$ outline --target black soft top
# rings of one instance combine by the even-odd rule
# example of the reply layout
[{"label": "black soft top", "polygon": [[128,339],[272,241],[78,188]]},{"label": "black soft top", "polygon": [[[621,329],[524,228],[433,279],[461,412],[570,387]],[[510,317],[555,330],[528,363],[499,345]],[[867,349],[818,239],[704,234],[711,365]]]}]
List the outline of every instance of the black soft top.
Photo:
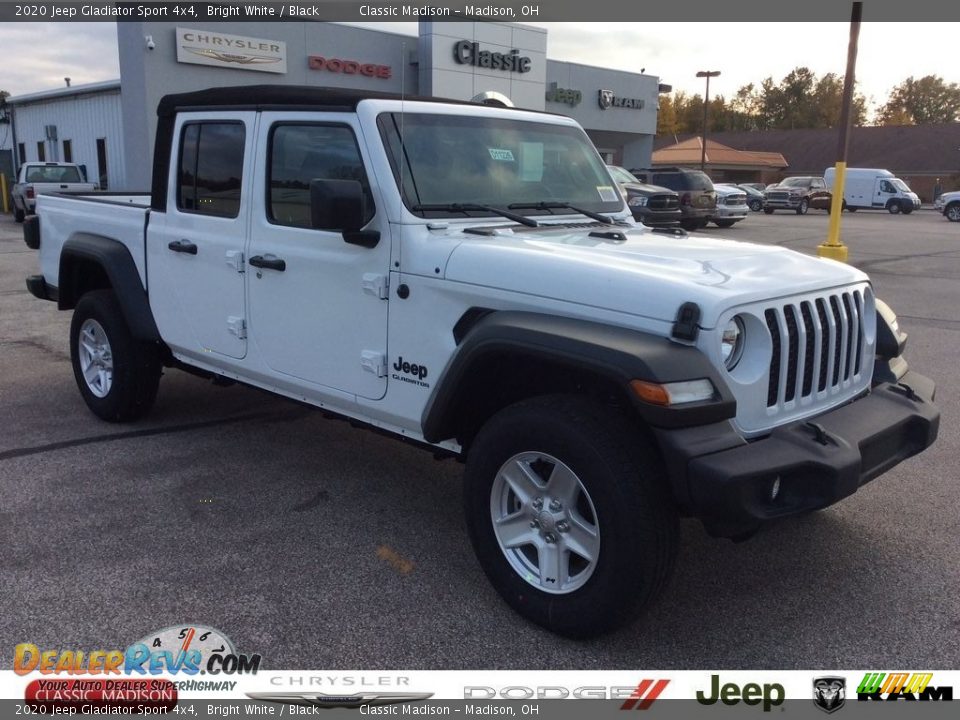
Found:
[{"label": "black soft top", "polygon": [[237,110],[317,110],[354,112],[360,101],[367,99],[397,100],[477,106],[474,102],[442,98],[414,96],[363,90],[290,85],[248,85],[244,86],[217,87],[185,93],[162,96],[157,108],[158,122],[155,141],[151,201],[151,208],[156,211],[165,211],[167,196],[167,176],[171,160],[169,156],[176,113],[190,110],[210,110],[227,108]]},{"label": "black soft top", "polygon": [[366,99],[400,100],[467,105],[477,105],[467,101],[429,97],[414,96],[365,90],[289,85],[248,85],[246,86],[218,87],[185,93],[165,95],[159,102],[157,112],[160,118],[171,117],[180,111],[213,108],[221,108],[262,110],[271,108],[296,109],[323,109],[333,111],[355,111],[358,103]]}]

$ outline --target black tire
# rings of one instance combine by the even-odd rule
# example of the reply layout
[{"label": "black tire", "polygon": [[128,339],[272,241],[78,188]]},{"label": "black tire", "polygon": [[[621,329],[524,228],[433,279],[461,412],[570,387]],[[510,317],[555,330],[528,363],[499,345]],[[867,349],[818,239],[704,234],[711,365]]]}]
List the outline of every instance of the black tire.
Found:
[{"label": "black tire", "polygon": [[809,198],[802,198],[796,210],[797,215],[803,215],[807,214],[809,207]]},{"label": "black tire", "polygon": [[716,220],[712,221],[720,228],[728,228],[733,226],[737,221],[735,220]]},{"label": "black tire", "polygon": [[[495,589],[518,613],[549,630],[573,638],[590,638],[629,622],[661,592],[675,564],[678,540],[678,514],[668,490],[658,453],[638,428],[606,407],[582,397],[559,395],[529,399],[500,411],[485,424],[469,449],[465,481],[465,508],[468,529],[478,560]],[[550,456],[572,470],[581,490],[575,509],[578,518],[595,514],[595,528],[599,542],[595,561],[585,563],[591,573],[570,591],[547,592],[539,588],[539,568],[526,572],[527,580],[514,565],[522,547],[540,559],[540,551],[527,543],[509,551],[502,548],[494,530],[495,506],[503,483],[497,479],[502,467],[524,454]],[[515,494],[510,516],[520,510],[518,527],[525,528],[528,514],[532,518],[551,515],[534,508],[535,503],[521,503]],[[565,547],[569,535],[555,534],[559,557],[583,559]],[[561,526],[549,518],[528,533],[548,544],[543,528]],[[564,582],[578,582],[570,564]],[[551,490],[545,486],[542,500],[551,501]],[[531,470],[541,461],[529,463]],[[543,468],[557,468],[548,462]]]},{"label": "black tire", "polygon": [[950,222],[960,222],[960,202],[955,202],[949,204],[944,210],[944,215]]},{"label": "black tire", "polygon": [[759,199],[755,199],[750,201],[749,206],[750,210],[754,212],[760,212],[763,208],[763,201]]},{"label": "black tire", "polygon": [[[101,419],[111,422],[124,422],[136,420],[148,413],[155,400],[162,368],[156,346],[133,338],[116,297],[112,290],[96,290],[84,294],[76,305],[71,323],[70,338],[71,360],[76,381],[84,400],[91,411]],[[102,397],[95,393],[84,377],[80,344],[81,331],[87,321],[93,321],[103,332],[107,341],[112,370],[109,385]]]},{"label": "black tire", "polygon": [[887,206],[888,212],[894,215],[901,213],[901,206],[899,201],[891,201]]},{"label": "black tire", "polygon": [[913,211],[913,207],[906,206],[902,206],[901,208],[901,212],[905,215],[910,215]]},{"label": "black tire", "polygon": [[684,229],[690,231],[697,230],[700,226],[699,220],[693,219],[682,219],[680,222],[680,226]]},{"label": "black tire", "polygon": [[772,208],[764,207],[764,213],[770,215],[774,213],[774,208]]},{"label": "black tire", "polygon": [[19,223],[23,223],[25,218],[25,211],[18,208],[14,202],[13,207],[13,213],[15,222]]}]

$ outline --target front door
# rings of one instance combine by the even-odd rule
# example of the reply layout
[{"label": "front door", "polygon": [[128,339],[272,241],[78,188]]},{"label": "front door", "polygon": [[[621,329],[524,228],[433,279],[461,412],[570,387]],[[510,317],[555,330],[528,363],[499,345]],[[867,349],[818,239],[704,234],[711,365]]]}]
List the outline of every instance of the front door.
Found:
[{"label": "front door", "polygon": [[251,112],[203,113],[203,119],[192,120],[189,114],[178,116],[171,155],[166,212],[151,212],[147,242],[147,262],[151,303],[161,336],[174,351],[202,360],[211,353],[238,359],[245,357],[247,348],[242,253],[248,235],[251,198],[248,179],[254,172],[255,113]]},{"label": "front door", "polygon": [[[366,398],[379,399],[386,393],[387,323],[388,306],[386,284],[389,272],[390,240],[384,209],[377,207],[368,177],[365,144],[354,114],[331,114],[318,121],[315,114],[265,112],[260,116],[259,147],[266,148],[266,166],[256,175],[255,192],[258,204],[251,222],[250,242],[247,249],[250,333],[258,352],[273,371],[305,381]],[[309,181],[317,179],[359,180],[364,190],[368,229],[380,229],[382,237],[376,247],[370,248],[346,243],[340,231],[311,228]]]}]

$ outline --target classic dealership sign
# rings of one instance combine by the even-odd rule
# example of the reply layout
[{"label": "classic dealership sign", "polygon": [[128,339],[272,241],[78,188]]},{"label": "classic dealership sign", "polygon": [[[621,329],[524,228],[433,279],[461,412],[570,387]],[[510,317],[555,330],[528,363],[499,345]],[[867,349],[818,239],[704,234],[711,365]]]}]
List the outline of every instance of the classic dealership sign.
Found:
[{"label": "classic dealership sign", "polygon": [[520,56],[518,49],[511,49],[508,53],[494,52],[480,49],[479,43],[464,40],[454,43],[454,60],[459,64],[471,65],[477,67],[510,72],[525,73],[531,71],[531,59],[526,56]]},{"label": "classic dealership sign", "polygon": [[283,74],[287,72],[286,55],[286,43],[280,41],[230,35],[211,31],[176,28],[177,62]]},{"label": "classic dealership sign", "polygon": [[644,108],[645,103],[643,99],[639,98],[628,98],[615,95],[613,91],[602,89],[598,91],[598,101],[599,107],[603,110],[613,107],[640,110]]}]

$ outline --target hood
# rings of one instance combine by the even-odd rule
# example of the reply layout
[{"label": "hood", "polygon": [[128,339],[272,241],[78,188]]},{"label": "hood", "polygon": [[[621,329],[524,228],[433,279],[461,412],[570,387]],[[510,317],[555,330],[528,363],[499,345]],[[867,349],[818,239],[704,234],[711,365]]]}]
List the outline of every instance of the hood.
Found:
[{"label": "hood", "polygon": [[[583,230],[506,227],[490,229],[494,234],[486,236],[465,233],[447,261],[445,276],[448,280],[504,290],[672,322],[683,302],[695,302],[702,308],[701,326],[711,329],[722,310],[742,304],[820,290],[867,280],[863,273],[847,265],[777,247],[691,235],[680,237],[639,227],[624,228],[592,226]],[[622,232],[627,240],[621,241],[589,236],[589,232]]]},{"label": "hood", "polygon": [[620,187],[627,191],[631,191],[645,195],[664,194],[676,195],[677,193],[673,190],[664,187],[643,183],[621,183]]}]

